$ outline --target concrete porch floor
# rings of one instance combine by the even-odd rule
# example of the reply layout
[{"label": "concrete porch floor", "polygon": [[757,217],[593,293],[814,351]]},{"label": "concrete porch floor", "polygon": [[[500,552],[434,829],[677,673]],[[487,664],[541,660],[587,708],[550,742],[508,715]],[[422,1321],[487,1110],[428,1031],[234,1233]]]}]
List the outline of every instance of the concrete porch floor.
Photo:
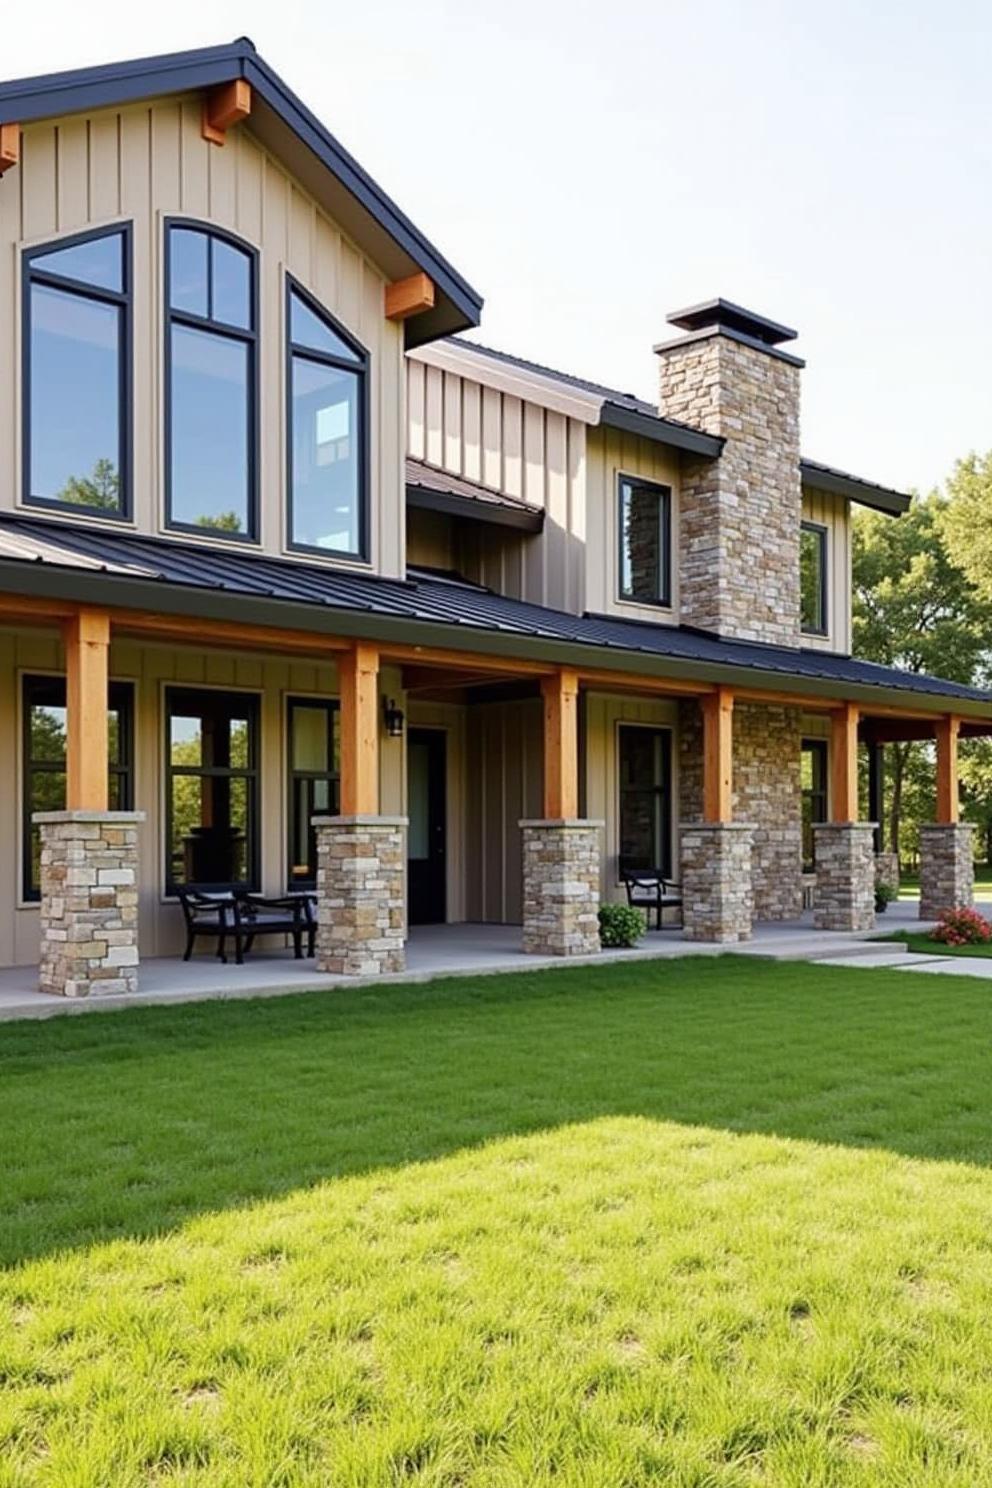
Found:
[{"label": "concrete porch floor", "polygon": [[[523,972],[582,964],[605,965],[611,962],[695,955],[739,954],[840,964],[857,956],[859,964],[893,966],[902,969],[937,970],[968,965],[973,976],[992,973],[992,961],[947,962],[943,968],[924,957],[909,958],[900,946],[876,946],[871,941],[900,929],[924,929],[915,901],[896,901],[870,932],[852,933],[815,931],[810,912],[794,923],[757,923],[751,941],[737,946],[721,946],[685,941],[677,928],[649,932],[637,950],[605,951],[591,957],[567,959],[525,955],[520,948],[520,927],[471,924],[413,928],[408,941],[406,972],[387,977],[349,978],[319,974],[310,960],[296,961],[288,951],[275,949],[251,955],[242,967],[220,964],[214,957],[202,953],[186,964],[177,956],[143,961],[138,994],[72,1000],[38,992],[36,967],[0,968],[0,1021],[215,999],[240,999],[387,982],[414,983],[449,976]],[[978,906],[992,915],[992,902]]]}]

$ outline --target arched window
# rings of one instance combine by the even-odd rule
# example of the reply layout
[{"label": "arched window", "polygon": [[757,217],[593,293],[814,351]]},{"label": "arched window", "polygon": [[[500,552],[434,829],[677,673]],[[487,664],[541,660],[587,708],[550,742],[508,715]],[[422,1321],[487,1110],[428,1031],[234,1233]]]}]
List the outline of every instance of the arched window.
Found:
[{"label": "arched window", "polygon": [[288,369],[288,470],[287,475],[289,544],[292,548],[364,559],[368,556],[367,353],[295,283],[287,279]]},{"label": "arched window", "polygon": [[130,402],[131,262],[129,226],[121,226],[73,236],[23,254],[24,499],[28,503],[119,518],[130,514]]},{"label": "arched window", "polygon": [[257,270],[255,253],[227,235],[193,222],[169,221],[166,230],[166,393],[165,408],[167,520],[169,527],[250,540],[257,539]]}]

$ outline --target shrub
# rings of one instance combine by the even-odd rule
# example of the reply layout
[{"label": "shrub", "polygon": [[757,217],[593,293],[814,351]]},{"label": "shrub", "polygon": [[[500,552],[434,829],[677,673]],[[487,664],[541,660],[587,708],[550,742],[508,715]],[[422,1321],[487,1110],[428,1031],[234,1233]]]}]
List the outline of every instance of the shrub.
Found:
[{"label": "shrub", "polygon": [[645,932],[646,924],[643,912],[639,909],[619,904],[605,904],[599,909],[599,933],[602,946],[608,948],[626,948],[633,947]]},{"label": "shrub", "polygon": [[888,904],[898,899],[898,889],[889,882],[883,880],[876,882],[874,890],[876,912],[884,912]]},{"label": "shrub", "polygon": [[992,940],[992,925],[975,909],[970,907],[942,911],[937,924],[929,937],[934,941],[953,946],[983,944]]}]

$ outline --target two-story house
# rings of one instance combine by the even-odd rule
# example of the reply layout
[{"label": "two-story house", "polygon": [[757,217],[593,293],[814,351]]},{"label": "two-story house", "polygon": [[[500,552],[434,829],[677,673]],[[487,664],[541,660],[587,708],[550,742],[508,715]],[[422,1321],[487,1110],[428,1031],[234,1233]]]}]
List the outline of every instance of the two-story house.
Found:
[{"label": "two-story house", "polygon": [[748,937],[753,920],[796,918],[813,860],[815,923],[858,930],[873,917],[874,836],[858,805],[858,744],[873,761],[871,818],[880,814],[878,751],[891,738],[935,737],[940,819],[923,835],[923,911],[971,899],[971,837],[957,819],[957,738],[992,730],[992,701],[968,687],[861,663],[850,657],[850,503],[899,514],[908,498],[802,458],[799,441],[800,363],[788,328],[719,299],[670,317],[681,334],[658,345],[658,405],[470,344],[457,334],[480,323],[481,298],[245,42],[0,85],[0,645],[0,965],[40,962],[42,987],[72,995],[133,988],[140,958],[181,950],[183,895],[304,892],[317,896],[317,965],[346,974],[401,968],[408,923],[482,921],[521,924],[524,949],[570,954],[596,949],[596,905],[619,894],[623,870],[655,868],[682,880],[686,936],[730,942]]}]

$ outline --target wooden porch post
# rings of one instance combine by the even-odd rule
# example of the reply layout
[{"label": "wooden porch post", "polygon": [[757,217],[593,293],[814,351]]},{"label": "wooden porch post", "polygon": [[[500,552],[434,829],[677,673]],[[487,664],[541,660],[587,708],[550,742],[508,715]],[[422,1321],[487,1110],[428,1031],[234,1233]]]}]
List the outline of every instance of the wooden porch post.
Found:
[{"label": "wooden porch post", "polygon": [[340,811],[343,816],[379,815],[379,715],[378,684],[379,654],[377,646],[358,641],[339,661],[341,779],[340,784]]},{"label": "wooden porch post", "polygon": [[856,705],[848,703],[831,715],[831,782],[832,786],[831,819],[834,823],[856,823],[859,817],[858,800],[858,731],[860,712]]},{"label": "wooden porch post", "polygon": [[936,726],[936,823],[941,824],[956,824],[959,820],[958,747],[960,720],[952,715],[940,719]]},{"label": "wooden porch post", "polygon": [[578,773],[578,674],[572,669],[562,668],[553,675],[543,678],[541,683],[544,706],[544,817],[549,820],[577,819],[579,812]]},{"label": "wooden porch post", "polygon": [[69,810],[106,811],[108,806],[108,686],[110,623],[107,611],[83,609],[63,624],[66,671],[67,732],[66,743],[66,805]]},{"label": "wooden porch post", "polygon": [[734,694],[729,688],[720,687],[715,692],[705,695],[701,700],[703,723],[703,820],[707,823],[728,823],[732,821],[732,794],[733,772],[732,759]]}]

